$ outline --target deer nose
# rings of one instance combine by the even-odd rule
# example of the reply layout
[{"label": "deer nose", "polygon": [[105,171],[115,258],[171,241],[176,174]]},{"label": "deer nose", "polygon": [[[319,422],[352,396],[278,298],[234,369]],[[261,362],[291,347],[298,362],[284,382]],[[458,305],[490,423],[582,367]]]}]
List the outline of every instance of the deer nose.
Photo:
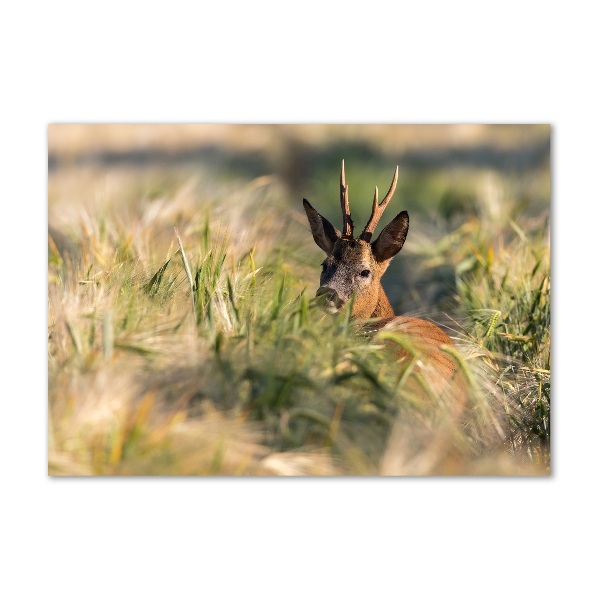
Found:
[{"label": "deer nose", "polygon": [[343,303],[334,289],[329,287],[319,287],[316,293],[317,298],[321,297],[325,300],[327,305],[334,307],[339,309]]}]

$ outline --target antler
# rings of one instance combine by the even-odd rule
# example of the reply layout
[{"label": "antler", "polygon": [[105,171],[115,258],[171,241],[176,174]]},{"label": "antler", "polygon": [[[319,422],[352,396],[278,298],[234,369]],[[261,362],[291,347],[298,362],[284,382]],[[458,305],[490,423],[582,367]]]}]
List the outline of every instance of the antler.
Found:
[{"label": "antler", "polygon": [[342,233],[343,237],[353,238],[353,223],[350,212],[348,196],[348,186],[346,185],[344,164],[344,160],[342,160],[340,179],[340,196],[343,219],[343,229]]},{"label": "antler", "polygon": [[378,201],[378,188],[375,186],[375,191],[371,216],[364,230],[360,236],[360,239],[369,242],[386,207],[393,195],[396,187],[398,174],[398,165],[395,170],[391,185],[386,195],[380,204]]}]

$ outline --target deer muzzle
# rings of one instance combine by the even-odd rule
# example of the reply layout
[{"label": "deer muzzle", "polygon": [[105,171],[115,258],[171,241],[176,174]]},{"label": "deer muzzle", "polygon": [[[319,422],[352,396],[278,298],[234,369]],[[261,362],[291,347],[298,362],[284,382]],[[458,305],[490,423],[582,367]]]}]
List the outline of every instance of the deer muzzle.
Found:
[{"label": "deer muzzle", "polygon": [[334,289],[329,287],[319,287],[316,293],[316,297],[322,300],[325,310],[330,313],[336,313],[344,304]]}]

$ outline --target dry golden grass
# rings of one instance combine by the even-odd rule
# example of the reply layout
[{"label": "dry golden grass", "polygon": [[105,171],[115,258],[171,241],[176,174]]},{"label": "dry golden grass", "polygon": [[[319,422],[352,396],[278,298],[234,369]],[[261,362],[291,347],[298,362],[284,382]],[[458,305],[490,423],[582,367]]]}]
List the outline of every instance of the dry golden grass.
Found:
[{"label": "dry golden grass", "polygon": [[238,152],[265,151],[275,156],[288,146],[295,147],[321,148],[328,145],[360,142],[389,154],[402,152],[410,149],[429,150],[452,148],[466,149],[482,146],[514,148],[524,144],[548,139],[549,125],[496,125],[474,124],[434,125],[396,125],[384,124],[336,125],[284,124],[280,125],[202,124],[50,124],[48,131],[49,155],[65,158],[73,158],[83,154],[102,151],[122,153],[155,150],[174,152],[209,146],[216,146]]},{"label": "dry golden grass", "polygon": [[[544,410],[549,409],[549,378],[549,335],[549,287],[547,220],[519,217],[519,194],[545,194],[545,177],[536,171],[515,187],[508,178],[471,172],[468,179],[482,209],[470,215],[459,210],[452,218],[462,220],[447,233],[420,226],[404,258],[424,275],[445,267],[460,279],[453,313],[456,318],[461,308],[481,316],[457,335],[473,382],[465,421],[447,420],[447,410],[426,398],[413,398],[381,345],[356,334],[341,315],[336,322],[313,308],[309,300],[317,286],[319,257],[285,175],[274,169],[250,174],[247,169],[214,170],[207,164],[148,166],[75,164],[49,171],[49,473],[59,475],[368,475],[545,474],[549,467]],[[281,145],[310,147],[357,138],[393,153],[399,148],[489,144],[513,146],[524,136],[543,138],[548,129],[475,126],[345,127],[175,126],[51,125],[49,131],[49,153],[74,159],[87,152],[162,148],[163,152],[214,144],[236,151],[256,150],[275,157]],[[424,184],[432,194],[459,189],[454,175],[435,173]],[[536,326],[539,345],[523,343]],[[529,369],[509,378],[504,367]],[[507,264],[511,266],[509,286],[502,283]],[[190,267],[187,275],[182,250]]]}]

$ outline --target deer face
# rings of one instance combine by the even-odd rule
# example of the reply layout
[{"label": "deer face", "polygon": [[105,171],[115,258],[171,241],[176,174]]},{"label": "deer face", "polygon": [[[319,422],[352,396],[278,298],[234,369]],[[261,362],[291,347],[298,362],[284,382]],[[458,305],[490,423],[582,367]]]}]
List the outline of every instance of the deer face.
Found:
[{"label": "deer face", "polygon": [[322,263],[322,271],[317,296],[323,296],[325,300],[325,309],[329,312],[334,313],[341,309],[354,295],[354,303],[353,310],[361,314],[366,313],[371,314],[377,301],[377,297],[372,292],[378,289],[379,280],[385,268],[381,269],[374,256],[370,244],[361,240],[348,240],[339,238],[335,242],[331,252]]},{"label": "deer face", "polygon": [[381,277],[387,268],[392,257],[400,251],[405,241],[409,225],[408,213],[404,211],[397,215],[384,229],[375,242],[370,243],[373,232],[386,206],[394,192],[397,179],[397,168],[389,191],[382,203],[378,204],[376,188],[372,214],[368,224],[358,239],[353,238],[353,226],[348,203],[348,188],[345,183],[344,164],[342,161],[340,185],[342,210],[344,219],[344,233],[340,233],[332,224],[315,210],[305,198],[303,202],[313,237],[318,246],[326,253],[317,296],[323,296],[327,312],[338,312],[353,296],[354,300],[352,317],[367,318],[372,315],[379,300]]}]

